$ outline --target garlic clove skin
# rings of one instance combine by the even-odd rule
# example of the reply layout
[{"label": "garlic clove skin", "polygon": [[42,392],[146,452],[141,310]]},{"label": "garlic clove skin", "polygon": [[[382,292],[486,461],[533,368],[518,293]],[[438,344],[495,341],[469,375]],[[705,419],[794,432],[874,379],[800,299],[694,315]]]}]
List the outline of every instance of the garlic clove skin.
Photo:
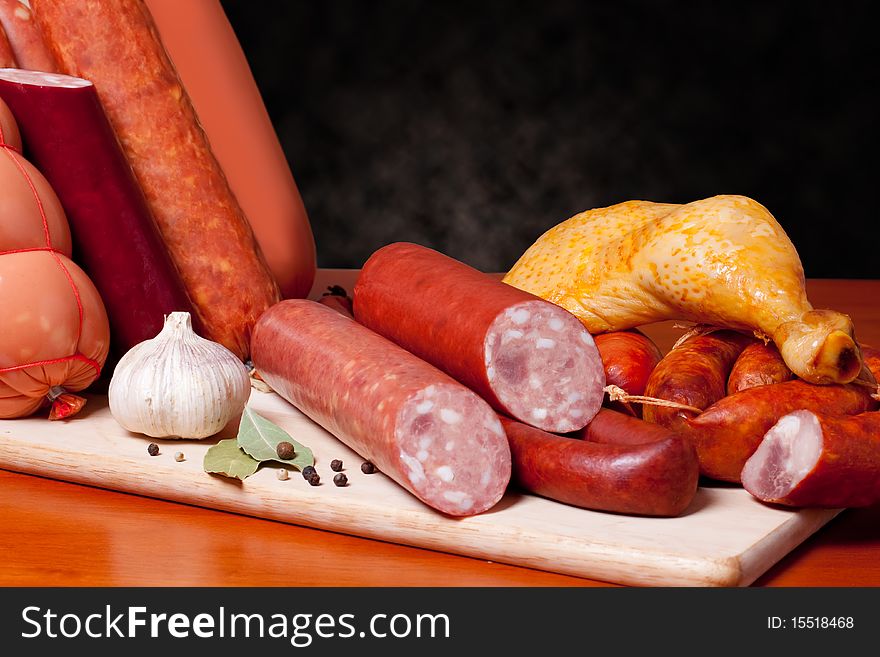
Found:
[{"label": "garlic clove skin", "polygon": [[221,345],[198,336],[192,329],[189,312],[174,312],[167,316],[162,330],[156,337],[136,345],[121,358],[115,369],[109,388],[110,413],[122,427],[132,432],[158,438],[200,439],[216,434],[232,419],[243,412],[251,391],[249,375],[243,363],[230,351]]}]

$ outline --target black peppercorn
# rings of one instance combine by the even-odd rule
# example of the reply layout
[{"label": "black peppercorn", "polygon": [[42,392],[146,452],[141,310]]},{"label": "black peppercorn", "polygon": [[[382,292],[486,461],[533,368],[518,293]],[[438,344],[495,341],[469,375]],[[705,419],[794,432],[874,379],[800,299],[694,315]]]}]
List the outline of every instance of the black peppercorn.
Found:
[{"label": "black peppercorn", "polygon": [[365,461],[361,466],[361,471],[365,474],[372,474],[376,472],[375,466],[369,461]]},{"label": "black peppercorn", "polygon": [[302,469],[301,473],[304,479],[308,480],[312,474],[317,474],[316,470],[313,466],[309,465]]},{"label": "black peppercorn", "polygon": [[333,479],[334,484],[339,487],[345,487],[348,482],[347,477],[344,473],[340,473],[335,475]]},{"label": "black peppercorn", "polygon": [[340,472],[343,468],[343,463],[340,459],[335,459],[331,461],[330,468],[335,472]]},{"label": "black peppercorn", "polygon": [[283,460],[288,460],[294,458],[295,454],[295,449],[292,443],[286,441],[282,441],[277,444],[276,449],[276,453],[279,458]]},{"label": "black peppercorn", "polygon": [[312,472],[307,479],[308,483],[312,486],[316,486],[320,484],[320,477],[317,472]]},{"label": "black peppercorn", "polygon": [[154,443],[150,443],[147,449],[148,453],[150,456],[154,456],[158,455],[160,450],[158,445]]}]

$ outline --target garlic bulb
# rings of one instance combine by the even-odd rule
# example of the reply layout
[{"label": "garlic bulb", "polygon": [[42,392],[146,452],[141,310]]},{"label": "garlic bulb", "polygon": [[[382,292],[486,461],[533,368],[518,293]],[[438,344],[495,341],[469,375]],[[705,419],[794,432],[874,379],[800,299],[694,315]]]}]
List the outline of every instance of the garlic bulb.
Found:
[{"label": "garlic bulb", "polygon": [[127,352],[118,363],[109,386],[110,411],[117,422],[129,431],[154,437],[205,438],[218,432],[234,417],[243,411],[250,393],[249,375],[243,363],[230,351],[221,345],[200,337],[193,332],[189,312],[174,312],[166,317],[163,329],[155,338],[140,343]]}]

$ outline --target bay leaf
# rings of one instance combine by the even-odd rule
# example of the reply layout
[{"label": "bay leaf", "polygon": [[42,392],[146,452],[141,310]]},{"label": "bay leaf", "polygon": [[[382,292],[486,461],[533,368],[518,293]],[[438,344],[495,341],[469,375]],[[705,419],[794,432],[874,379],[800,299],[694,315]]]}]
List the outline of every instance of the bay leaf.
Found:
[{"label": "bay leaf", "polygon": [[[256,413],[250,407],[246,407],[242,415],[237,440],[240,447],[249,455],[258,461],[275,461],[300,470],[309,465],[314,465],[314,457],[311,450],[296,441],[282,428]],[[277,452],[277,445],[284,440],[293,444],[295,452],[294,458],[285,460],[278,457]]]},{"label": "bay leaf", "polygon": [[219,442],[207,450],[203,463],[204,470],[209,473],[219,474],[243,480],[257,472],[260,463],[244,452],[239,446],[236,439],[227,439]]}]

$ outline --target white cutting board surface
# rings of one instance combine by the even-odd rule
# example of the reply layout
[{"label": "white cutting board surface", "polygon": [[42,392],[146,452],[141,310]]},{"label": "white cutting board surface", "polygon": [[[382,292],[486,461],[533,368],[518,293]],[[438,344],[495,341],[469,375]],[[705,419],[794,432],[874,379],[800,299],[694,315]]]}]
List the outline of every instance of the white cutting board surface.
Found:
[{"label": "white cutting board surface", "polygon": [[[297,524],[561,573],[631,585],[746,586],[839,512],[835,510],[784,510],[764,506],[739,487],[701,487],[689,509],[679,518],[642,518],[584,510],[531,495],[509,492],[494,509],[477,516],[457,520],[431,510],[383,474],[365,475],[360,471],[361,458],[274,393],[252,392],[250,404],[253,409],[286,429],[295,439],[313,449],[323,485],[312,487],[295,471],[288,481],[277,480],[275,467],[265,467],[243,482],[205,473],[201,467],[205,451],[221,437],[234,437],[234,428],[206,441],[157,441],[162,451],[157,457],[148,456],[147,445],[153,440],[124,431],[112,418],[104,395],[92,395],[80,416],[67,422],[49,422],[43,417],[0,421],[0,468]],[[331,459],[343,459],[350,485],[342,489],[332,484]],[[179,463],[173,458],[181,450],[187,458]]]}]

